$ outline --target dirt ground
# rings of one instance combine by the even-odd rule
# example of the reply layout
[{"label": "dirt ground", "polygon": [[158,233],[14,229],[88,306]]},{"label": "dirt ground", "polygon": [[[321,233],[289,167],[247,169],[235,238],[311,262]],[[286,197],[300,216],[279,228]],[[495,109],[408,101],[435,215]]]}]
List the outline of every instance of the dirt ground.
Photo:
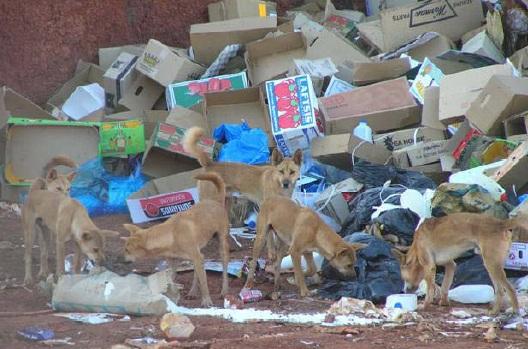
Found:
[{"label": "dirt ground", "polygon": [[[515,349],[528,348],[528,334],[510,330],[497,330],[498,339],[490,343],[483,338],[486,329],[474,326],[460,326],[444,323],[450,310],[437,308],[430,312],[420,312],[424,319],[421,323],[407,326],[385,327],[355,327],[327,328],[319,326],[303,326],[269,322],[237,324],[225,320],[208,317],[190,317],[196,328],[190,339],[181,341],[181,347],[194,348],[285,348],[391,348],[395,349],[426,348],[439,349],[448,347],[452,349],[504,348]],[[24,275],[23,260],[23,238],[20,225],[20,219],[15,213],[1,210],[0,215],[0,330],[0,349],[42,348],[43,344],[27,341],[18,335],[17,331],[29,326],[43,326],[53,330],[57,339],[71,337],[75,348],[109,348],[115,344],[121,344],[128,338],[138,338],[146,336],[162,338],[158,317],[132,317],[131,321],[92,325],[83,324],[48,314],[24,316],[6,316],[8,312],[31,312],[49,309],[49,300],[36,289],[28,289],[21,286]],[[317,299],[297,299],[294,287],[284,282],[283,298],[279,301],[265,300],[251,305],[256,308],[280,311],[313,312],[326,310],[332,301]],[[99,217],[95,220],[99,227],[118,230],[125,235],[122,223],[129,222],[128,215]],[[223,306],[223,299],[219,295],[221,284],[221,274],[208,273],[209,286],[215,306]],[[241,258],[250,254],[250,243],[242,239],[238,240],[243,243],[243,248],[231,243],[231,258]],[[108,241],[106,249],[108,255],[115,259],[122,247],[121,241],[116,238]],[[192,272],[179,273],[176,281],[184,285],[184,294],[188,291],[192,278]],[[230,293],[237,295],[243,284],[243,280],[230,278]],[[206,247],[205,253],[208,258],[219,258],[215,240]],[[153,269],[158,261],[148,261],[135,266],[142,269]],[[199,305],[199,301],[182,298],[181,305],[192,307]],[[38,266],[38,248],[34,248],[34,272],[36,277]],[[265,292],[271,291],[271,283],[257,285]]]}]

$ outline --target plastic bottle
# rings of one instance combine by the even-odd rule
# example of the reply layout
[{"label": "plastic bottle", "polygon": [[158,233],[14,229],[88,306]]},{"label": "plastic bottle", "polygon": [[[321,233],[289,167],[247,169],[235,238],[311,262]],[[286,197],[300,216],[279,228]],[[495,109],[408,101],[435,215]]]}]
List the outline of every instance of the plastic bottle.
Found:
[{"label": "plastic bottle", "polygon": [[372,132],[372,130],[368,125],[366,120],[361,120],[358,125],[354,128],[353,133],[357,138],[361,139],[370,143],[373,143]]}]

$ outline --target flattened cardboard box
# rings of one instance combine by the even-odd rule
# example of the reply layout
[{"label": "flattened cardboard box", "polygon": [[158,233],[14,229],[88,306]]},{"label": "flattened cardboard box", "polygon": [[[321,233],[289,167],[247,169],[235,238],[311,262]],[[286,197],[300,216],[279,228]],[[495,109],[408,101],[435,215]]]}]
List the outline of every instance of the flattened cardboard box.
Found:
[{"label": "flattened cardboard box", "polygon": [[220,52],[229,44],[245,44],[263,38],[267,33],[275,31],[277,27],[277,17],[255,17],[253,18],[241,18],[218,22],[195,24],[191,25],[190,32],[190,39],[195,59],[202,64],[209,65],[214,62]]},{"label": "flattened cardboard box", "polygon": [[243,118],[251,128],[259,128],[268,134],[268,142],[270,147],[274,145],[274,142],[270,127],[270,121],[262,90],[258,87],[249,88],[232,91],[209,93],[205,95],[203,110],[203,116],[207,126],[206,128],[211,136],[216,128],[223,124],[240,124]]},{"label": "flattened cardboard box", "polygon": [[402,168],[416,167],[433,163],[440,161],[440,157],[444,152],[444,148],[447,141],[443,140],[436,141],[424,142],[409,146],[393,152],[393,159],[396,166]]},{"label": "flattened cardboard box", "polygon": [[293,63],[293,59],[305,58],[307,46],[305,38],[301,32],[294,32],[263,39],[247,44],[246,47],[245,60],[248,71],[249,78],[253,86],[258,85],[265,81],[282,77],[286,74]]},{"label": "flattened cardboard box", "polygon": [[330,135],[350,132],[362,119],[366,120],[373,131],[380,132],[397,129],[418,123],[420,119],[419,108],[409,91],[409,87],[406,77],[382,82],[371,85],[357,88],[351,91],[327,97],[319,98],[325,127],[325,133]]},{"label": "flattened cardboard box", "polygon": [[[68,117],[61,111],[62,106],[75,90],[77,87],[96,83],[103,86],[103,77],[105,72],[99,66],[81,61],[78,62],[76,73],[73,78],[68,81],[60,87],[48,101],[47,104],[46,109],[50,111],[54,118],[64,119]],[[83,121],[101,121],[103,114],[101,111],[97,111],[83,118]]]},{"label": "flattened cardboard box", "polygon": [[[188,171],[200,167],[196,159],[192,158],[183,148],[182,142],[186,129],[164,123],[159,123],[158,126],[148,144],[142,160],[142,172],[148,176],[158,178],[181,172]],[[212,159],[214,150],[214,140],[209,138],[202,138],[198,144]]]},{"label": "flattened cardboard box", "polygon": [[374,144],[384,145],[387,150],[392,151],[397,150],[422,142],[427,142],[439,140],[445,140],[446,138],[443,130],[434,129],[427,127],[421,127],[417,128],[407,129],[384,134],[378,134],[374,135]]},{"label": "flattened cardboard box", "polygon": [[250,17],[256,17],[277,16],[276,3],[272,2],[256,0],[222,0],[208,5],[209,22],[222,21],[239,18]]},{"label": "flattened cardboard box", "polygon": [[473,29],[480,27],[484,18],[481,2],[476,0],[432,0],[434,1],[420,2],[414,4],[397,8],[385,10],[381,12],[381,23],[383,34],[385,51],[391,50],[399,46],[421,34],[427,32],[437,32],[446,36],[455,41],[460,39],[464,34]]},{"label": "flattened cardboard box", "polygon": [[519,78],[508,76],[493,76],[488,82],[484,88],[471,104],[467,112],[467,117],[475,127],[484,133],[491,136],[502,136],[503,131],[502,122],[509,117],[522,112],[528,110],[528,78]]},{"label": "flattened cardboard box", "polygon": [[42,120],[10,118],[7,134],[5,177],[9,184],[24,185],[29,185],[32,180],[41,176],[42,169],[49,160],[58,154],[68,156],[79,165],[98,156],[99,152],[99,140],[98,123],[84,122],[75,122],[51,120]]},{"label": "flattened cardboard box", "polygon": [[350,171],[352,170],[352,158],[348,150],[348,146],[350,139],[350,134],[340,134],[338,135],[331,135],[323,137],[313,138],[311,146],[311,153],[313,158],[322,163],[334,166],[343,170]]},{"label": "flattened cardboard box", "polygon": [[477,97],[482,90],[493,75],[500,75],[513,76],[513,67],[507,63],[503,65],[493,65],[481,68],[467,70],[458,73],[445,75],[440,82],[439,109],[439,120],[446,125],[463,120],[463,117],[467,115],[468,110],[471,104]]},{"label": "flattened cardboard box", "polygon": [[191,80],[197,78],[205,72],[205,68],[190,60],[188,56],[180,54],[169,47],[154,39],[150,39],[143,53],[140,57],[136,65],[136,69],[143,74],[156,81],[166,88],[170,83]]}]

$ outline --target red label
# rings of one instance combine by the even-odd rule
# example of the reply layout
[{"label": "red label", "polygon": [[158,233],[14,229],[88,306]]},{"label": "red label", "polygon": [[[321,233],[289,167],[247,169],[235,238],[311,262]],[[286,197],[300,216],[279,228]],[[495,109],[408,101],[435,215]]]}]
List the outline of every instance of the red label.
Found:
[{"label": "red label", "polygon": [[187,192],[180,192],[178,193],[173,193],[160,196],[153,198],[141,199],[139,200],[141,207],[148,218],[158,218],[170,216],[177,213],[185,211],[191,208],[195,203],[194,199],[191,193]]}]

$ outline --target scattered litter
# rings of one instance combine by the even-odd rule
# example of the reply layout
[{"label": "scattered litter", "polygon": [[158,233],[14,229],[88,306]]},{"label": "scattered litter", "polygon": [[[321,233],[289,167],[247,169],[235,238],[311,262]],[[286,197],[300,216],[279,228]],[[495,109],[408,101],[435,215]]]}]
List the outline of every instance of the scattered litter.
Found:
[{"label": "scattered litter", "polygon": [[487,285],[462,285],[450,290],[449,291],[448,296],[449,300],[455,301],[460,303],[473,304],[486,304],[492,302],[495,298],[494,290],[491,286]]},{"label": "scattered litter", "polygon": [[498,338],[496,331],[496,327],[491,327],[484,333],[484,337],[485,339],[488,343],[495,342]]},{"label": "scattered litter", "polygon": [[471,332],[455,331],[451,332],[447,332],[441,331],[443,332],[438,332],[445,337],[452,337],[456,338],[465,337],[472,335],[472,333]]},{"label": "scattered litter", "polygon": [[15,203],[10,203],[2,201],[0,203],[0,210],[11,212],[12,212],[19,216],[21,215],[21,207],[19,204]]},{"label": "scattered litter", "polygon": [[[70,254],[65,257],[65,272],[68,273],[72,273],[73,271],[73,264],[74,254]],[[79,271],[83,272],[81,273],[88,272],[95,267],[95,265],[91,260],[85,259],[81,261],[81,270]]]},{"label": "scattered litter", "polygon": [[83,323],[88,324],[100,324],[107,323],[115,321],[130,321],[130,317],[127,315],[114,314],[106,313],[57,313],[53,316],[64,317],[70,319],[74,321]]},{"label": "scattered litter", "polygon": [[127,339],[125,340],[125,344],[129,345],[135,348],[144,349],[154,349],[159,348],[163,345],[168,343],[164,340],[160,340],[150,337],[142,337],[144,338],[131,339]]},{"label": "scattered litter", "polygon": [[358,314],[362,314],[368,317],[377,318],[381,318],[384,316],[383,311],[377,308],[371,301],[352,298],[347,297],[343,297],[338,301],[331,305],[328,311],[329,314],[339,315]]},{"label": "scattered litter", "polygon": [[160,324],[160,328],[163,332],[167,338],[187,338],[191,336],[195,329],[195,327],[191,321],[187,316],[178,314],[170,313],[166,313],[161,319]]},{"label": "scattered litter", "polygon": [[55,335],[53,330],[46,328],[35,326],[31,326],[33,327],[28,327],[23,329],[19,331],[17,331],[18,334],[25,338],[29,340],[36,341],[40,341],[53,339]]},{"label": "scattered litter", "polygon": [[388,296],[386,300],[385,308],[390,309],[400,309],[404,311],[415,311],[417,308],[417,298],[416,294],[394,294]]},{"label": "scattered litter", "polygon": [[240,291],[239,295],[240,299],[245,303],[250,303],[257,302],[263,299],[263,295],[262,291],[255,289],[250,289],[244,288]]},{"label": "scattered litter", "polygon": [[471,318],[472,316],[471,314],[464,310],[460,309],[455,309],[450,312],[450,314],[453,316],[460,319],[464,319]]}]

